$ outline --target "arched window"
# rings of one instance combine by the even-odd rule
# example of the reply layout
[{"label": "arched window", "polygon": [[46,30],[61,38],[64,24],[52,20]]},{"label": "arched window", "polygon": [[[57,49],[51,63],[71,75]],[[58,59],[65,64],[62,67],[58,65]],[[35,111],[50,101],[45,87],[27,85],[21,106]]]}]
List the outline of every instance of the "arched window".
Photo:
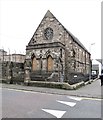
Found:
[{"label": "arched window", "polygon": [[47,69],[48,71],[52,71],[53,69],[53,58],[49,55],[47,58]]},{"label": "arched window", "polygon": [[60,56],[62,59],[62,49],[60,49]]},{"label": "arched window", "polygon": [[40,65],[40,69],[41,71],[43,66],[42,59],[42,55],[40,55],[40,63],[39,67]]},{"label": "arched window", "polygon": [[33,71],[37,70],[37,61],[35,55],[33,53],[32,58],[32,71]]}]

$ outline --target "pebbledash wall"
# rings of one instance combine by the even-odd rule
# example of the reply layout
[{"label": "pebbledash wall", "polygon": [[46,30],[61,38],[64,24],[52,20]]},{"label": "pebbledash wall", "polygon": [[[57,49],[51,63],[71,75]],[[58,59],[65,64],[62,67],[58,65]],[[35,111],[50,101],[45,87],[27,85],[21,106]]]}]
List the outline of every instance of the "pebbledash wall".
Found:
[{"label": "pebbledash wall", "polygon": [[77,38],[62,25],[49,10],[48,10],[32,37],[30,41],[26,47],[26,57],[24,65],[25,73],[25,78],[24,82],[28,82],[31,80],[36,80],[55,81],[64,81],[72,83],[78,82],[82,80],[88,80],[89,74],[91,71],[91,62],[90,58],[91,56],[87,49],[84,46]]},{"label": "pebbledash wall", "polygon": [[22,82],[27,83],[31,81],[49,81],[64,82],[68,82],[71,84],[79,82],[83,80],[85,81],[89,79],[89,75],[91,71],[91,58],[90,60],[91,55],[81,42],[70,32],[58,21],[52,13],[48,10],[31,39],[26,47],[26,55],[22,55],[18,54],[7,55],[7,52],[1,50],[0,55],[0,59],[2,62],[2,80],[7,81],[5,82],[9,81],[9,83],[18,82]]}]

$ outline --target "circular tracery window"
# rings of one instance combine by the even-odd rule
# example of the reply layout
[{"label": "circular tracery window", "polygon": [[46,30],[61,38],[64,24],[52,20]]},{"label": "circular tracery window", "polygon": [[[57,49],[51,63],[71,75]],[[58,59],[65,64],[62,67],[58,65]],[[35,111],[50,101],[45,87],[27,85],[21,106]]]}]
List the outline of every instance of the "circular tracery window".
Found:
[{"label": "circular tracery window", "polygon": [[47,40],[49,40],[53,38],[53,29],[49,27],[44,30],[44,35]]}]

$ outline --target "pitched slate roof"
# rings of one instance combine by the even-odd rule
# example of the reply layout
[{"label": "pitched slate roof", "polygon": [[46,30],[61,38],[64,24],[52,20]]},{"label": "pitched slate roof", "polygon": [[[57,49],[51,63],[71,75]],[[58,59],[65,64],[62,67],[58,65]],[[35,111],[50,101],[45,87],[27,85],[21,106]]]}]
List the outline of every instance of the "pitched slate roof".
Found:
[{"label": "pitched slate roof", "polygon": [[95,59],[102,64],[103,64],[103,59]]},{"label": "pitched slate roof", "polygon": [[68,35],[72,35],[70,36],[74,38],[72,39],[78,44],[89,53],[89,52],[85,47],[79,40],[78,38],[73,35],[70,31],[66,31],[70,34]]}]

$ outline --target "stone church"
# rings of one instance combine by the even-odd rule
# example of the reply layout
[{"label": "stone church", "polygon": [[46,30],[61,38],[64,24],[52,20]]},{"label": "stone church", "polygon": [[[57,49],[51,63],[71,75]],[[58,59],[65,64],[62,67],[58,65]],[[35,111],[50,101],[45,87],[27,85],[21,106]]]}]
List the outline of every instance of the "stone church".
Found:
[{"label": "stone church", "polygon": [[72,79],[82,75],[86,75],[90,73],[91,69],[90,53],[88,51],[80,41],[70,32],[60,23],[52,13],[48,10],[38,27],[32,37],[30,41],[26,47],[26,57],[24,65],[25,73],[25,78],[24,82],[27,82],[31,80],[36,81],[34,80],[47,81],[68,81]]}]

